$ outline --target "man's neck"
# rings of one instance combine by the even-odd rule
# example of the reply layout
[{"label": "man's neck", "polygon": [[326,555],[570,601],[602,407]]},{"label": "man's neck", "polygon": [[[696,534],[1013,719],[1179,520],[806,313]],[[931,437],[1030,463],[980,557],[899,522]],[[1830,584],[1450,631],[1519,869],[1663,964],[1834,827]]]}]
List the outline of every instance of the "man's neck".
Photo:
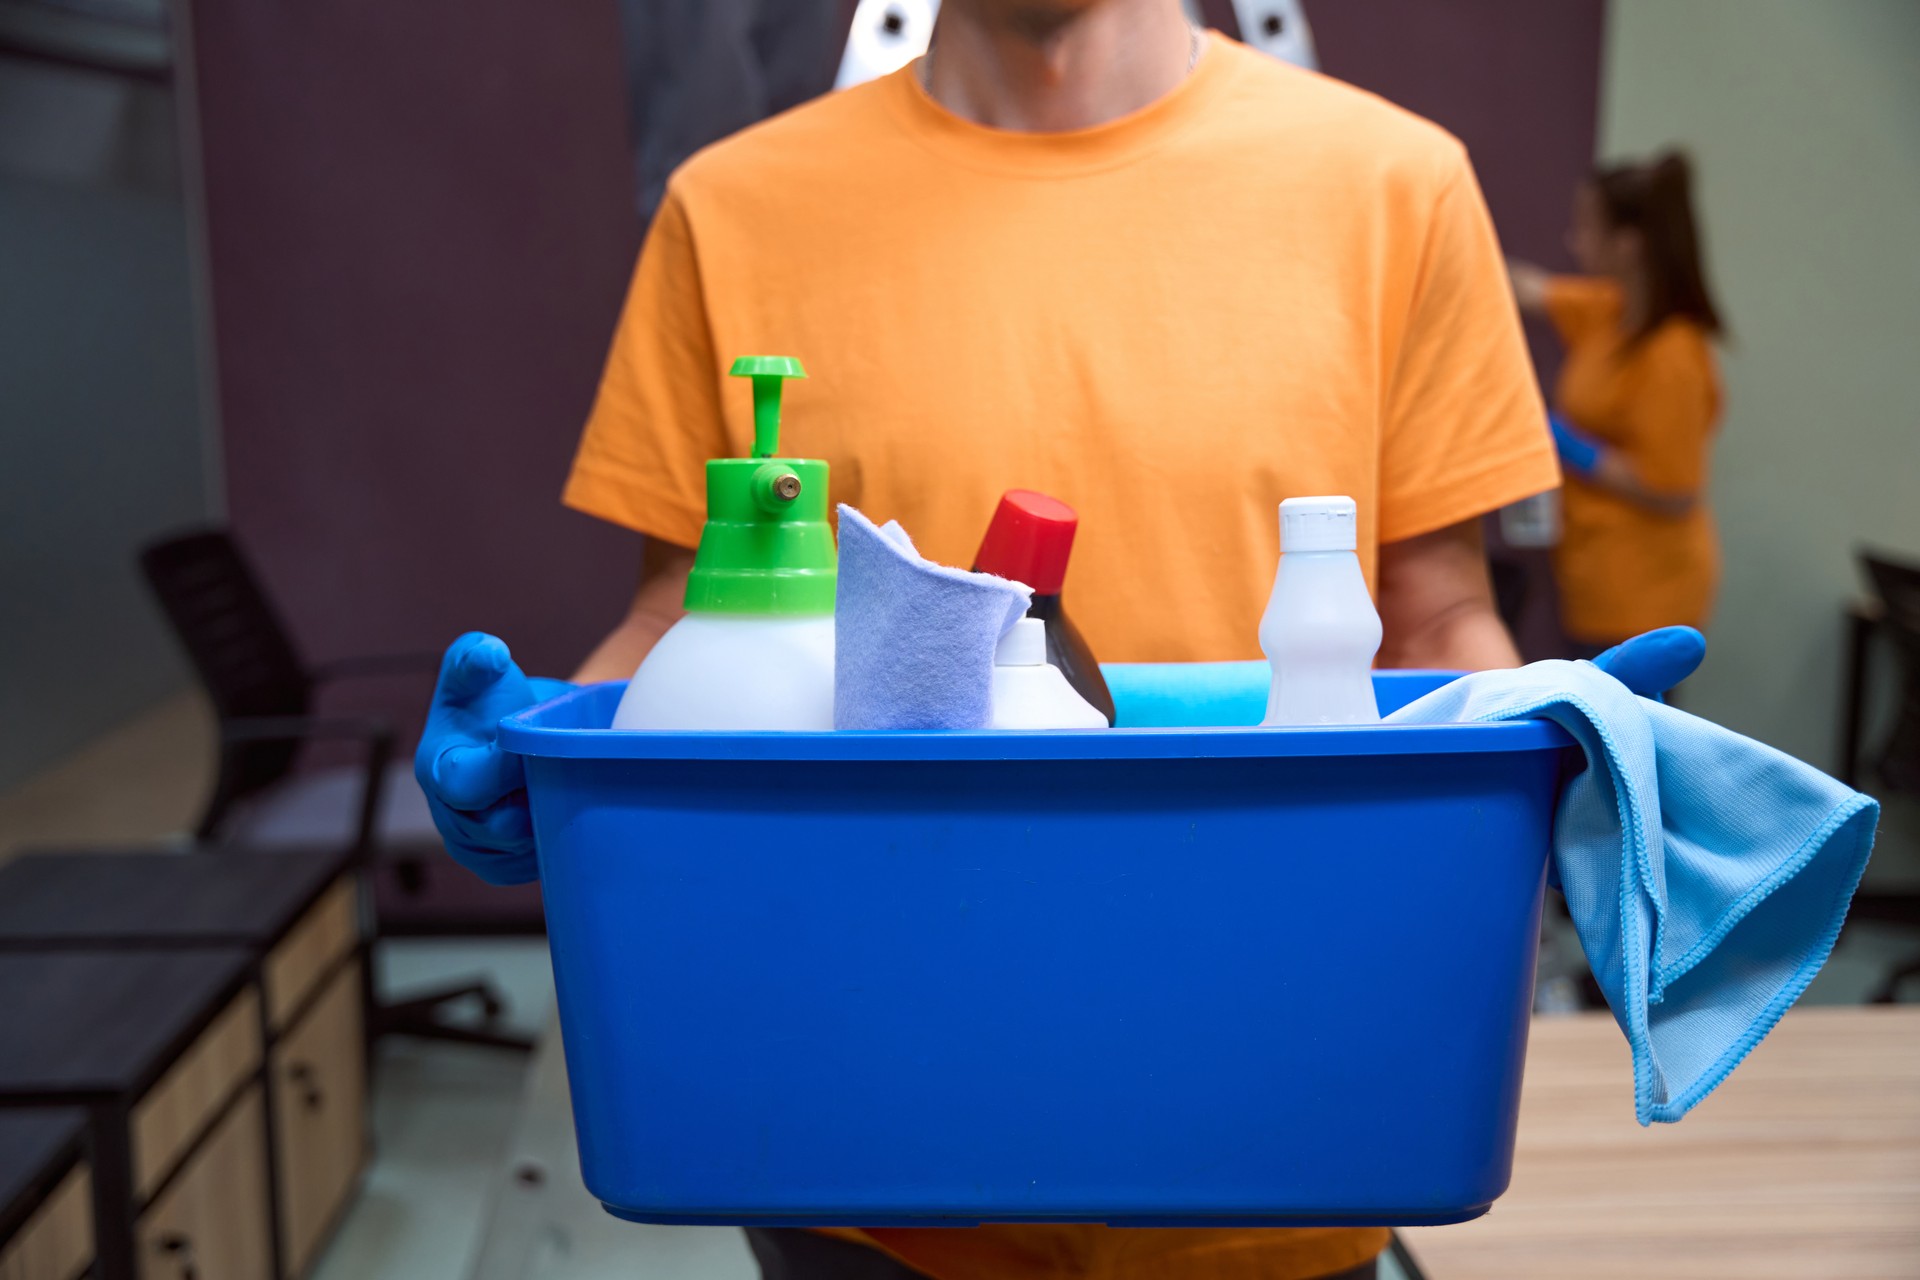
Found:
[{"label": "man's neck", "polygon": [[942,6],[924,73],[930,96],[958,116],[989,127],[1024,132],[1058,132],[1098,126],[1146,106],[1175,89],[1190,71],[1194,36],[1178,0],[1105,0],[1071,16],[1055,17],[1043,3],[1024,11],[1017,5],[949,1]]}]

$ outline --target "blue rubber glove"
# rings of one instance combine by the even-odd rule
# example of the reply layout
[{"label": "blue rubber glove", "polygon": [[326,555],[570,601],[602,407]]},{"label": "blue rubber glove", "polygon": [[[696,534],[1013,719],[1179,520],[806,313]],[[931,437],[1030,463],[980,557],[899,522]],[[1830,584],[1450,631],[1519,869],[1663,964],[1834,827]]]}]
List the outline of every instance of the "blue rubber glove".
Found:
[{"label": "blue rubber glove", "polygon": [[[1606,650],[1592,660],[1594,665],[1618,680],[1638,696],[1656,700],[1690,676],[1699,667],[1705,656],[1706,643],[1702,633],[1689,626],[1670,626],[1643,633]],[[1562,887],[1557,864],[1550,861],[1547,884],[1558,892]],[[1569,765],[1576,771],[1585,768],[1584,760],[1575,767],[1578,752],[1568,755]]]},{"label": "blue rubber glove", "polygon": [[1603,450],[1598,442],[1578,431],[1558,415],[1549,414],[1549,423],[1555,446],[1561,461],[1571,471],[1582,476],[1591,475],[1597,466]]},{"label": "blue rubber glove", "polygon": [[532,826],[521,760],[499,746],[497,728],[501,719],[571,687],[564,681],[528,678],[513,661],[503,640],[473,631],[454,641],[444,656],[428,720],[414,760],[415,775],[426,796],[436,826],[453,858],[482,879],[497,886],[525,883],[538,877]]},{"label": "blue rubber glove", "polygon": [[1689,626],[1669,626],[1644,633],[1606,650],[1593,660],[1594,664],[1642,697],[1655,698],[1680,684],[1699,667],[1705,656],[1706,642],[1701,632]]}]

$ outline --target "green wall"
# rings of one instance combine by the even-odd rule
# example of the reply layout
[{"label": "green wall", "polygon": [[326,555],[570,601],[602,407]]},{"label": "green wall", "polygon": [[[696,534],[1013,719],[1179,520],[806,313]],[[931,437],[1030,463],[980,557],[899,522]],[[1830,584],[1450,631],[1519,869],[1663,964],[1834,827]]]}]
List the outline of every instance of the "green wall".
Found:
[{"label": "green wall", "polygon": [[1734,337],[1723,363],[1728,405],[1712,477],[1727,561],[1708,665],[1689,689],[1691,709],[1819,764],[1833,765],[1843,603],[1859,588],[1851,548],[1863,540],[1920,557],[1920,2],[1901,0],[1612,0],[1603,78],[1601,147],[1606,155],[1636,155],[1676,141],[1694,153],[1710,264]]}]

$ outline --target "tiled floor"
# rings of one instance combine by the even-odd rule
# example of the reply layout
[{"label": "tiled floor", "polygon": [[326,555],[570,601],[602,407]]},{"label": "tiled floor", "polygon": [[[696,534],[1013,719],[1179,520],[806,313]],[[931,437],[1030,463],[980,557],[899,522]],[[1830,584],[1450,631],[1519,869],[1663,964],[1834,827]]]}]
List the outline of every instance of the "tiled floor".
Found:
[{"label": "tiled floor", "polygon": [[[529,1060],[525,1055],[447,1043],[394,1039],[381,1046],[376,1060],[372,1101],[375,1157],[359,1200],[346,1216],[312,1280],[463,1280],[469,1273],[480,1228],[521,1102]],[[530,1034],[544,1026],[554,997],[544,942],[529,940],[465,944],[444,942],[385,944],[377,951],[381,985],[396,992],[483,972],[507,995],[512,1023]]]}]

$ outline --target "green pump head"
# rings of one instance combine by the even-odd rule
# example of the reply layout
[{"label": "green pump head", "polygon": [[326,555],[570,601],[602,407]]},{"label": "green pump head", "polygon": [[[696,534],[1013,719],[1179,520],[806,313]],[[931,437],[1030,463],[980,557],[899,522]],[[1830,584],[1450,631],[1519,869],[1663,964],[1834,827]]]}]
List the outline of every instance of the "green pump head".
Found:
[{"label": "green pump head", "polygon": [[751,458],[710,459],[706,468],[707,516],[683,603],[689,612],[803,616],[833,613],[837,579],[837,555],[828,523],[828,465],[822,461],[778,458],[782,381],[806,376],[798,360],[789,357],[746,356],[736,360],[729,373],[752,379],[755,427]]}]

